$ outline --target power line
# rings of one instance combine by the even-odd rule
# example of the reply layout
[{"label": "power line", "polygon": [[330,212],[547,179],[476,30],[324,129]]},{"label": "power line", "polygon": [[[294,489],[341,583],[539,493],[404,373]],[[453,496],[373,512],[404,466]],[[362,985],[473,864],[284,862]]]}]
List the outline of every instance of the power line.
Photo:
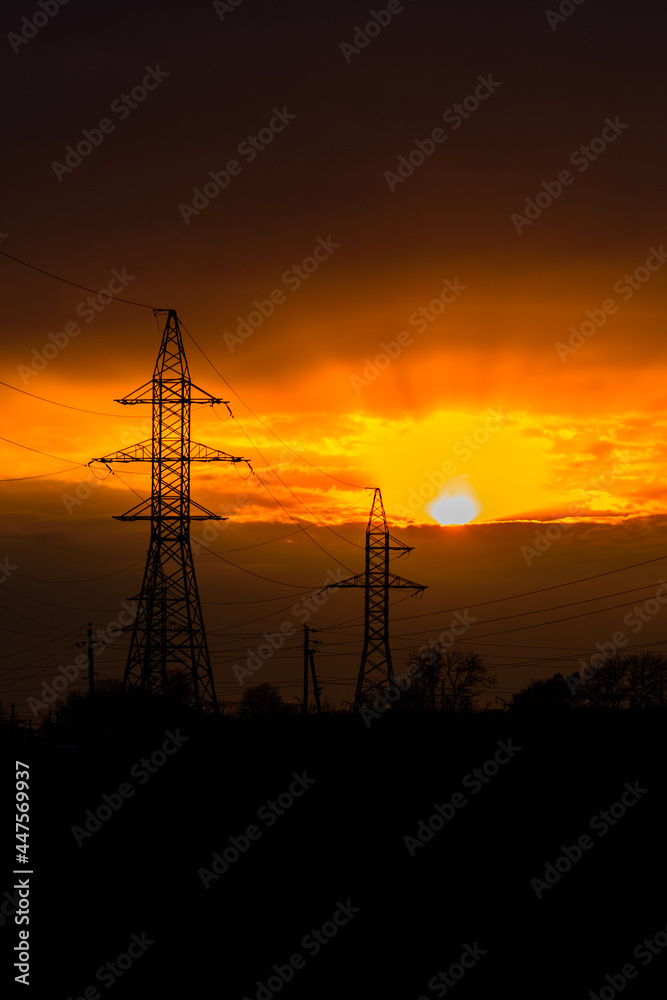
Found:
[{"label": "power line", "polygon": [[[72,636],[81,632],[82,626],[79,626],[63,636],[54,636],[44,642],[30,646],[11,655],[17,657],[38,648],[42,648],[54,641],[59,640],[65,637]],[[32,661],[26,665],[14,667],[2,666],[0,669],[12,671],[16,669],[22,669],[33,664],[49,657],[53,657],[58,656],[67,649],[72,647],[68,646],[61,650],[55,653],[51,652],[44,654],[44,656]]]},{"label": "power line", "polygon": [[[488,624],[513,618],[539,614],[592,602],[643,590],[653,589],[656,584],[650,584],[622,591],[579,600],[560,605],[518,613],[509,613],[499,618],[487,620],[476,624]],[[599,609],[600,612],[608,609]],[[405,618],[396,620],[407,620]],[[416,633],[407,633],[410,634],[418,634]],[[627,605],[619,605],[619,607]]]},{"label": "power line", "polygon": [[49,601],[20,592],[3,585],[3,591],[12,594],[21,598],[30,600],[56,608],[84,612],[108,613],[111,614],[115,613],[117,609],[86,608],[64,605]]},{"label": "power line", "polygon": [[142,501],[145,499],[135,489],[125,482],[119,474],[114,470],[110,470],[112,475],[114,475],[121,483],[124,486],[128,489],[137,497]]},{"label": "power line", "polygon": [[[250,624],[266,620],[267,618],[271,618],[295,607],[294,601],[283,608],[274,610],[263,616],[241,623],[228,627],[231,629],[241,628]],[[208,634],[218,634],[222,631],[229,639],[239,638],[226,629],[219,629],[217,630],[208,630]],[[307,593],[315,593],[315,591],[304,592]],[[295,597],[300,595],[294,595]]]},{"label": "power line", "polygon": [[[227,550],[223,550],[223,554],[226,554],[249,549],[272,543],[294,535],[298,534],[300,529],[289,532],[272,539],[265,540],[261,542],[251,544]],[[205,603],[229,603],[227,602],[202,602]]]},{"label": "power line", "polygon": [[[576,652],[568,655],[541,658],[527,663],[509,664],[499,665],[493,669],[496,670],[519,669],[557,663],[587,656],[589,657],[600,653],[599,649],[584,648],[578,647]],[[663,645],[667,643],[667,639],[663,640],[655,640],[623,647],[620,651],[624,653],[629,651],[642,649],[642,647],[650,647]]]},{"label": "power line", "polygon": [[[580,583],[589,581],[642,566],[651,564],[666,559],[667,554],[654,558],[587,577],[519,594],[512,595],[474,604],[459,605],[451,608],[438,611],[407,616],[393,620],[396,621],[405,621],[442,614],[447,614],[459,610],[469,610],[475,608],[534,595],[565,587],[573,586]],[[334,625],[328,628],[338,627]],[[506,617],[516,617],[510,615]]]},{"label": "power line", "polygon": [[35,582],[39,582],[49,584],[77,584],[86,582],[93,582],[113,576],[142,564],[145,559],[141,559],[129,565],[102,575],[90,578],[86,578],[71,580],[58,580],[43,578],[39,578],[17,571],[15,575]]},{"label": "power line", "polygon": [[[331,559],[335,562],[345,567],[348,571],[353,572],[352,569],[340,560],[336,560],[334,556],[330,553],[315,539],[307,533],[306,529],[302,525],[298,524],[296,517],[288,510],[263,481],[259,475],[255,473],[256,477],[271,496],[294,522],[300,530],[304,532],[311,542],[319,548]],[[320,524],[326,527],[336,535],[341,538],[358,547],[357,543],[352,542],[341,535],[324,522],[321,521],[296,495],[286,483],[275,473],[281,482],[288,490]],[[246,431],[239,425],[240,428],[265,462],[267,461],[262,454],[253,443]]]},{"label": "power line", "polygon": [[97,415],[116,417],[124,419],[136,419],[135,414],[127,414],[123,413],[113,414],[81,408],[45,398],[40,396],[18,388],[3,381],[0,381],[0,385],[4,386],[18,392],[39,400],[61,407],[81,412]]},{"label": "power line", "polygon": [[[630,606],[636,602],[630,601],[606,608],[589,611],[576,615],[567,616],[559,619],[516,627],[509,629],[493,633],[485,633],[480,636],[462,637],[457,641],[464,642],[474,642],[481,638],[507,634],[513,632],[565,622]],[[411,636],[423,634],[420,632],[407,633],[397,636],[397,638],[403,638]],[[482,625],[490,623],[490,621],[500,621],[505,619],[497,619],[486,622],[475,623]],[[507,616],[509,617],[519,617],[518,616]]]},{"label": "power line", "polygon": [[[17,477],[0,478],[0,482],[24,481],[61,475],[63,472],[72,471],[72,466],[54,472],[41,474],[37,475]],[[80,466],[74,466],[78,468]]]},{"label": "power line", "polygon": [[[92,293],[98,295],[100,291],[71,281],[62,277],[31,264],[10,254],[5,251],[0,251],[0,254],[30,269],[45,275],[66,284]],[[104,295],[117,301],[158,312],[167,311],[161,308],[155,307],[147,304],[125,299],[104,290]]]},{"label": "power line", "polygon": [[286,447],[298,458],[320,473],[327,476],[333,480],[355,489],[364,489],[368,488],[357,484],[353,484],[332,475],[316,466],[298,453],[286,442],[282,439],[259,417],[224,377],[202,348],[200,346],[184,324],[181,324],[193,343],[229,389],[254,417],[282,444]]},{"label": "power line", "polygon": [[[285,595],[282,594],[273,598],[255,599],[248,601],[233,602],[227,601],[218,602],[202,601],[201,603],[206,605],[217,606],[223,605],[226,606],[236,606],[252,604],[268,603],[279,600],[283,600]],[[291,596],[294,598],[313,592],[310,590],[304,590],[299,593]]]},{"label": "power line", "polygon": [[264,576],[237,564],[211,549],[206,543],[200,540],[196,540],[196,544],[200,545],[206,549],[208,553],[239,570],[253,576],[268,582],[283,586],[301,588],[306,588],[306,591],[317,589],[314,587],[307,587],[307,585],[286,583],[282,581],[278,581],[268,577]]},{"label": "power line", "polygon": [[23,449],[51,458],[54,458],[60,461],[68,462],[73,466],[77,468],[84,467],[84,463],[77,463],[72,460],[50,454],[4,437],[0,436],[0,440]]},{"label": "power line", "polygon": [[[50,628],[53,630],[55,626],[42,622],[38,621],[22,613],[12,609],[3,604],[0,607],[1,609],[9,612],[12,616],[16,616],[40,627]],[[64,630],[56,629],[62,636],[68,634]],[[13,631],[11,630],[6,630],[7,631]]]}]

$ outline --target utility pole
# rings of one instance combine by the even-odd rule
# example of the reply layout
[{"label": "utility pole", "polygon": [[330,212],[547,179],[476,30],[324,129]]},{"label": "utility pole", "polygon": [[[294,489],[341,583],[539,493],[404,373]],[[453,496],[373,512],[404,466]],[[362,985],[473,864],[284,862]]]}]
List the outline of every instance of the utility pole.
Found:
[{"label": "utility pole", "polygon": [[366,533],[365,572],[328,586],[346,588],[363,588],[365,593],[365,622],[364,643],[353,707],[355,713],[368,703],[374,694],[382,692],[385,683],[394,684],[394,677],[388,631],[390,589],[408,589],[420,593],[427,588],[389,572],[390,551],[408,554],[412,549],[389,534],[380,488],[368,487],[373,490],[373,498]]},{"label": "utility pole", "polygon": [[89,707],[91,718],[94,717],[95,709],[95,693],[94,670],[94,656],[93,651],[94,647],[104,647],[105,643],[101,641],[93,641],[92,623],[88,623],[87,630],[87,640],[84,642],[76,642],[77,647],[87,646],[88,652],[88,675],[89,697]]},{"label": "utility pole", "polygon": [[94,647],[104,647],[105,643],[101,641],[93,641],[92,623],[88,623],[87,630],[87,638],[85,642],[77,642],[75,646],[80,647],[86,646],[88,651],[88,677],[89,699],[88,731],[90,774],[93,792],[97,792],[97,757],[96,734],[97,729],[94,672]]},{"label": "utility pole", "polygon": [[149,549],[124,678],[124,689],[137,688],[143,693],[164,693],[170,688],[170,671],[185,671],[189,677],[192,700],[198,710],[219,712],[191,550],[190,522],[196,520],[225,520],[190,499],[190,467],[192,462],[243,462],[247,460],[190,440],[191,405],[227,404],[191,382],[176,311],[168,310],[153,378],[138,389],[135,394],[116,401],[124,405],[150,405],[152,409],[152,438],[93,461],[112,462],[150,462],[152,471],[152,496],[116,519],[126,521],[147,520],[151,526]]},{"label": "utility pole", "polygon": [[302,713],[303,718],[306,719],[308,710],[308,679],[309,657],[309,629],[308,625],[304,625],[303,658],[303,690]]},{"label": "utility pole", "polygon": [[315,670],[313,645],[317,644],[317,640],[312,640],[312,645],[309,638],[310,633],[318,631],[314,628],[304,624],[303,665],[303,694],[302,715],[306,718],[308,709],[308,672],[310,666],[314,694],[316,702],[317,716],[321,715],[320,693],[321,689],[318,684]]},{"label": "utility pole", "polygon": [[[318,717],[321,717],[320,693],[322,689],[318,685],[315,668],[314,659],[314,651],[310,648],[309,655],[313,686],[316,704],[316,709]],[[313,641],[317,643],[317,640]]]}]

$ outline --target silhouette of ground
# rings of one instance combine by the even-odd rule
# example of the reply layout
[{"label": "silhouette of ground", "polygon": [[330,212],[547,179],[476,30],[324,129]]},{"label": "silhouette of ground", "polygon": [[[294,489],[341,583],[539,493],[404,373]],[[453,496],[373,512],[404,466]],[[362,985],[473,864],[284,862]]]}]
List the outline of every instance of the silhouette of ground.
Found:
[{"label": "silhouette of ground", "polygon": [[[290,998],[410,998],[443,996],[428,981],[457,962],[467,944],[487,952],[446,992],[457,997],[568,998],[595,994],[630,961],[640,970],[627,987],[627,998],[656,998],[667,957],[657,955],[646,968],[632,954],[639,942],[665,929],[664,794],[667,741],[662,713],[608,716],[579,711],[535,725],[515,712],[490,712],[450,718],[391,713],[353,732],[348,714],[309,719],[308,747],[300,717],[232,720],[200,727],[181,711],[171,720],[154,715],[139,737],[133,730],[134,720],[115,717],[112,733],[101,723],[97,788],[93,789],[83,729],[48,733],[22,752],[31,757],[35,884],[31,941],[44,996],[77,998],[95,984],[107,996],[95,972],[126,950],[133,934],[155,941],[113,985],[113,996],[142,997],[159,989],[161,997],[257,998],[258,988],[299,951],[306,963],[274,994]],[[530,883],[586,832],[594,845],[539,898]],[[467,800],[428,842],[409,851],[405,841],[458,791]],[[619,800],[627,782],[647,790],[603,836],[590,830],[590,819]],[[314,956],[302,943],[305,935],[322,927],[347,900],[358,910]],[[134,790],[90,837],[71,832],[124,784]],[[261,832],[214,878],[213,859],[245,835],[250,824]],[[515,750],[475,792],[473,769],[495,759],[500,742]],[[170,755],[151,757],[178,728],[186,740]],[[303,791],[279,816],[266,803],[290,792]],[[143,779],[142,757],[152,761],[156,772]],[[80,751],[55,749],[67,741],[84,748]],[[12,937],[17,929],[7,923],[0,933]],[[303,777],[307,787],[294,788],[295,775]]]}]

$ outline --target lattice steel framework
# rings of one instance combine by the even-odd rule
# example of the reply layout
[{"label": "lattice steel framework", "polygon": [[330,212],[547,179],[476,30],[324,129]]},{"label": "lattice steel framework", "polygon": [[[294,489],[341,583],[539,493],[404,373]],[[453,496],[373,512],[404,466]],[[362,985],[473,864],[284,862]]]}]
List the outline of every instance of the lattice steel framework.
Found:
[{"label": "lattice steel framework", "polygon": [[93,461],[106,463],[152,462],[152,492],[150,497],[116,519],[126,521],[148,520],[151,524],[150,544],[124,678],[124,689],[136,688],[143,692],[163,693],[168,689],[170,671],[185,671],[190,680],[193,701],[197,709],[219,711],[217,703],[190,542],[190,521],[223,520],[190,498],[190,462],[247,462],[247,460],[190,440],[191,404],[228,404],[224,400],[214,397],[191,382],[176,311],[169,309],[152,381],[143,384],[133,395],[115,401],[125,405],[147,404],[152,406],[152,438]]},{"label": "lattice steel framework", "polygon": [[330,586],[335,587],[363,587],[365,592],[365,626],[364,643],[353,708],[356,713],[363,705],[368,704],[375,693],[380,692],[386,682],[393,683],[394,677],[389,640],[389,589],[411,589],[416,592],[422,592],[427,588],[389,572],[390,552],[397,551],[407,555],[413,548],[402,543],[389,534],[380,488],[374,488],[373,499],[366,534],[365,572]]}]

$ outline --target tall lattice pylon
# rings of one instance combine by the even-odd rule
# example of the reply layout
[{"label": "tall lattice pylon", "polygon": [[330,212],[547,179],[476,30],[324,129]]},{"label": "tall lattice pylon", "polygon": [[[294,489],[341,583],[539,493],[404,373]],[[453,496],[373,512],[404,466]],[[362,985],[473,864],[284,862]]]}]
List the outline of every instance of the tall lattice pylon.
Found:
[{"label": "tall lattice pylon", "polygon": [[364,642],[353,707],[354,713],[371,700],[374,694],[381,691],[386,683],[393,684],[394,678],[389,639],[389,589],[410,589],[416,592],[422,592],[427,588],[389,572],[390,552],[396,551],[406,554],[413,550],[389,534],[380,488],[368,488],[374,491],[370,515],[366,533],[365,572],[330,586],[347,588],[357,587],[365,589],[365,627]]},{"label": "tall lattice pylon", "polygon": [[237,462],[248,461],[190,440],[191,404],[227,404],[191,383],[176,311],[169,310],[152,380],[136,390],[135,394],[115,401],[125,405],[147,404],[152,406],[152,438],[93,461],[106,463],[152,462],[152,496],[116,518],[125,521],[148,520],[151,525],[150,544],[124,678],[124,689],[135,688],[143,692],[161,693],[169,689],[171,672],[184,670],[189,680],[193,703],[198,709],[218,711],[218,707],[195,573],[190,540],[190,522],[194,520],[224,520],[190,499],[190,462]]}]

